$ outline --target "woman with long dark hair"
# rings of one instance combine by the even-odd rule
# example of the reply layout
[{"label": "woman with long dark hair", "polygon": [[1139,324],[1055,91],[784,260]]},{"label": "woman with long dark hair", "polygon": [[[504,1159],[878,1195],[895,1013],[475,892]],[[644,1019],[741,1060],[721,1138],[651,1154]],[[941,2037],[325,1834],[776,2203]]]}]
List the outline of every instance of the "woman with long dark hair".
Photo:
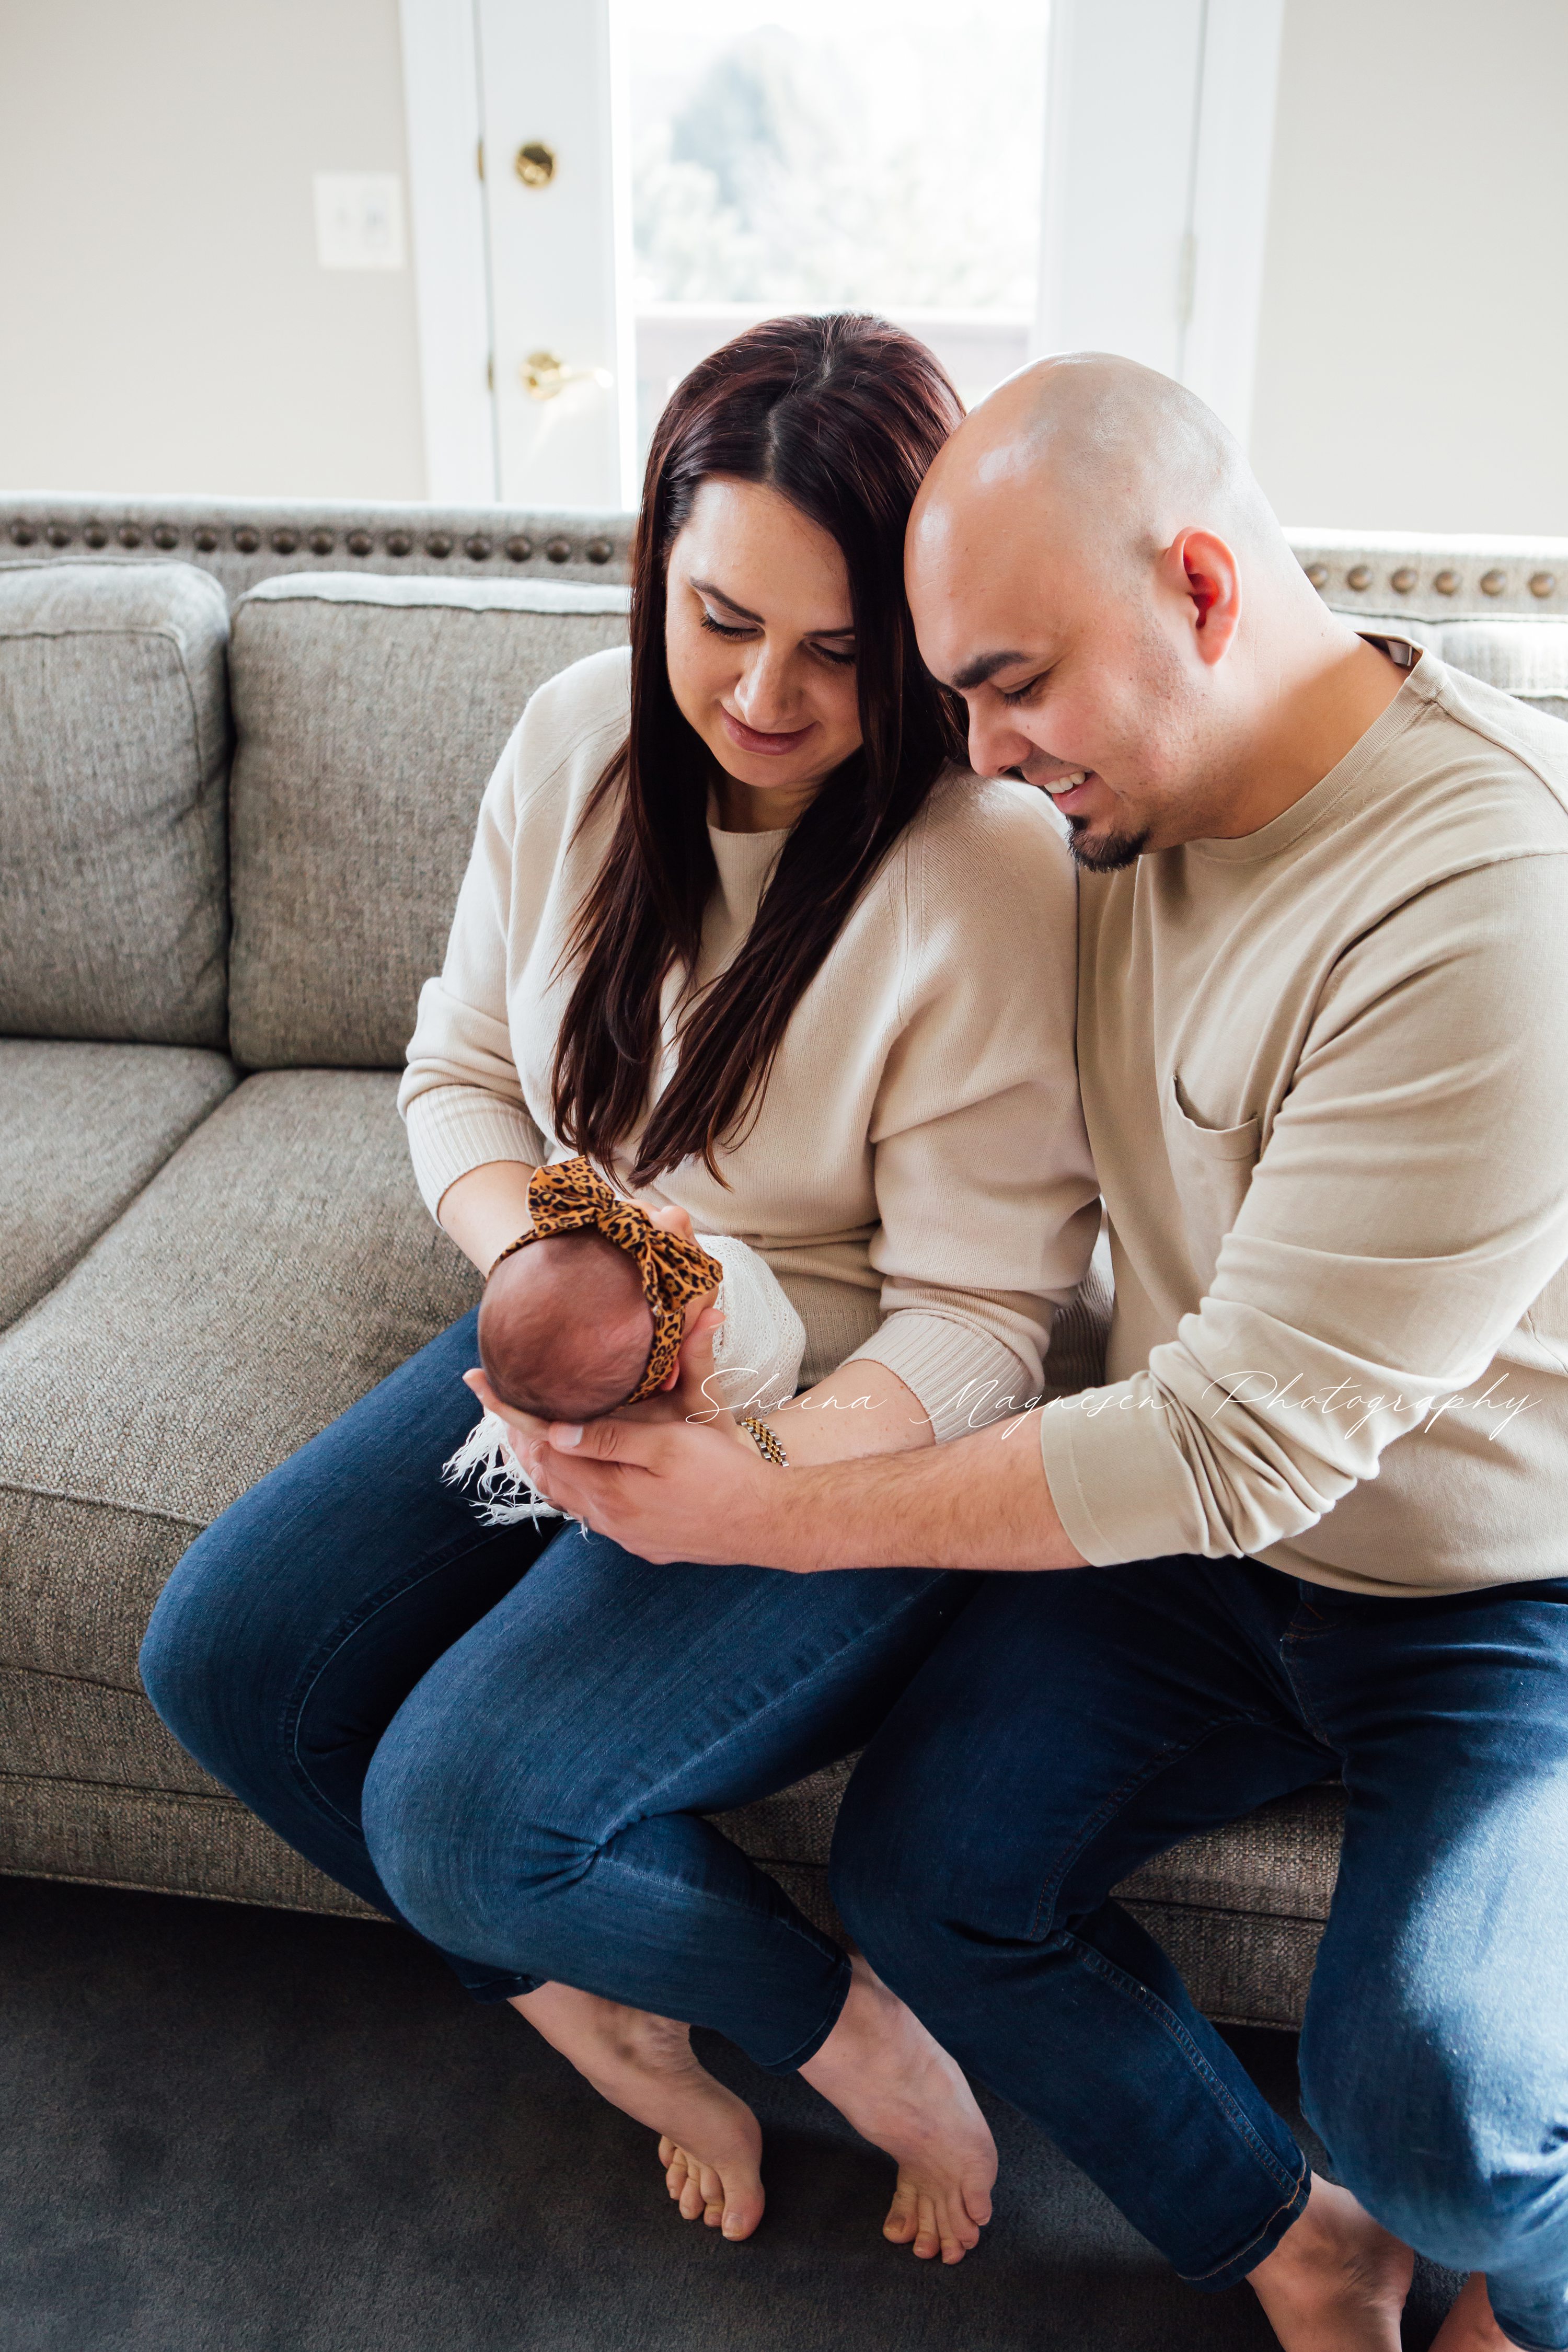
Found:
[{"label": "woman with long dark hair", "polygon": [[[961,412],[931,353],[881,321],[846,317],[774,320],[703,362],[672,396],[652,445],[634,562],[631,648],[584,660],[535,694],[488,788],[442,974],[426,986],[401,1100],[426,1200],[483,1274],[529,1228],[531,1172],[583,1154],[665,1224],[748,1241],[785,1289],[806,1329],[805,1391],[732,1437],[798,1462],[933,1444],[1038,1392],[1051,1317],[1082,1276],[1097,1220],[1073,1066],[1074,895],[1066,849],[1040,796],[964,772],[952,710],[920,664],[901,590],[902,533],[918,484]],[[762,1797],[862,1745],[973,1589],[968,1576],[880,1571],[814,1579],[648,1565],[580,1528],[488,1527],[439,1472],[473,1418],[474,1317],[444,1334],[226,1513],[185,1555],[157,1610],[142,1656],[153,1704],[197,1758],[322,1870],[434,1942],[477,1998],[511,2002],[614,2101],[656,2128],[679,2210],[743,2238],[761,2218],[760,2135],[749,2110],[696,2064],[687,2026],[717,2027],[772,2071],[799,2070],[900,2165],[889,2235],[958,2261],[987,2215],[994,2150],[962,2075],[913,2017],[705,1818]],[[637,1411],[706,1411],[707,1317],[692,1326],[675,1386]]]}]

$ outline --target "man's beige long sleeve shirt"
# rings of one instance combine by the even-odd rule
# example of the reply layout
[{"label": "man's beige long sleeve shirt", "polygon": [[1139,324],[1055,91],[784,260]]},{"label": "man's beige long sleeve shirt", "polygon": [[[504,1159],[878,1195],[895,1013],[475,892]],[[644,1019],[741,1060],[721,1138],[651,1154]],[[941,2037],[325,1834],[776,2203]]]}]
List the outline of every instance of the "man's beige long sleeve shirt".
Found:
[{"label": "man's beige long sleeve shirt", "polygon": [[1178,1553],[1257,1557],[1290,1575],[1369,1593],[1401,1597],[1568,1574],[1568,728],[1425,653],[1381,718],[1334,770],[1284,814],[1250,836],[1188,845],[1080,881],[1079,1043],[1085,1114],[1110,1218],[1117,1301],[1106,1387],[1043,1409],[1039,1423],[1046,1471],[1068,1535],[1094,1565]]}]

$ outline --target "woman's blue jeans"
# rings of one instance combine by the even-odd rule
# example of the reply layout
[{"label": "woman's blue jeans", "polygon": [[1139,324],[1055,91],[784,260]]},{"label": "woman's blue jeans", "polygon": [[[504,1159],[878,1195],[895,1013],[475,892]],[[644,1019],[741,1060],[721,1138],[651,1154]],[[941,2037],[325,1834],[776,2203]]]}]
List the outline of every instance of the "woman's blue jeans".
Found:
[{"label": "woman's blue jeans", "polygon": [[1266,1801],[1342,1772],[1349,1807],[1339,1882],[1316,1967],[1300,2046],[1304,2105],[1343,2180],[1386,2227],[1441,2264],[1486,2273],[1499,2326],[1529,2352],[1568,2347],[1568,1579],[1409,1602],[1362,1597],[1296,1582],[1254,1561],[1181,1558],[1120,1569],[989,1578],[881,1727],[852,1779],[835,1838],[834,1886],[840,1910],[874,1964],[962,2063],[1034,2116],[1194,2284],[1225,2287],[1268,2254],[1305,2201],[1305,2166],[1293,2140],[1190,1998],[1168,1958],[1110,1892],[1133,1869],[1184,1836],[1231,1821]]},{"label": "woman's blue jeans", "polygon": [[804,1578],[762,1570],[651,1565],[574,1527],[487,1528],[439,1471],[478,1413],[459,1375],[478,1360],[472,1315],[432,1343],[226,1512],[187,1551],[158,1603],[141,1654],[144,1685],[162,1718],[195,1758],[323,1872],[431,1940],[479,1999],[500,2000],[552,1979],[724,2032],[765,2068],[786,2072],[809,2059],[832,2029],[848,1986],[848,1962],[765,1874],[701,1817],[769,1794],[862,1745],[977,1586],[972,1576],[875,1571]]}]

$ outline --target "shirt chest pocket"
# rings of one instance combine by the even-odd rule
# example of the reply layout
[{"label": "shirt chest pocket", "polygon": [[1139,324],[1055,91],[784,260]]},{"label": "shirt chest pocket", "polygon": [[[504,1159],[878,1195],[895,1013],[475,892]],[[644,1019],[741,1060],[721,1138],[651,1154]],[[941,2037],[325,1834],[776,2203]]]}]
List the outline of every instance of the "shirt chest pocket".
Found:
[{"label": "shirt chest pocket", "polygon": [[1211,1128],[1194,1118],[1184,1103],[1179,1077],[1172,1076],[1163,1103],[1163,1126],[1169,1160],[1193,1266],[1198,1277],[1200,1295],[1208,1291],[1222,1240],[1235,1223],[1250,1184],[1258,1156],[1261,1129],[1257,1117],[1231,1128]]}]

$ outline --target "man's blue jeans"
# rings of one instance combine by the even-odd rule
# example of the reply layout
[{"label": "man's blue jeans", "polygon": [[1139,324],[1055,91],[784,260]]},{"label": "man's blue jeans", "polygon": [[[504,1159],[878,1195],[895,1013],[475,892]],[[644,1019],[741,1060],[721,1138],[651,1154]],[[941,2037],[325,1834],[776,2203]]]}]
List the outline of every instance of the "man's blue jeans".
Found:
[{"label": "man's blue jeans", "polygon": [[1383,2223],[1443,2265],[1486,2273],[1499,2325],[1530,2352],[1568,2347],[1568,1579],[1430,1601],[1386,1601],[1299,1584],[1258,1563],[1182,1557],[1110,1570],[990,1576],[885,1721],[858,1769],[840,1815],[833,1874],[838,1906],[876,1967],[962,2063],[1037,2120],[1193,2283],[1229,2285],[1269,2252],[1305,2200],[1302,2158],[1154,1942],[1109,1895],[1129,1871],[1180,1839],[1340,1770],[1349,1796],[1343,1861],[1300,2040],[1304,2106],[1343,2180]]},{"label": "man's blue jeans", "polygon": [[832,2029],[848,1987],[848,1961],[742,1853],[700,1816],[752,1801],[861,1746],[980,1582],[968,1575],[869,1571],[807,1578],[743,1568],[655,1567],[574,1527],[485,1528],[468,1498],[442,1485],[439,1469],[478,1415],[459,1375],[478,1360],[472,1315],[437,1339],[233,1506],[186,1552],[157,1606],[142,1652],[143,1683],[163,1720],[195,1758],[326,1874],[427,1937],[479,1999],[500,2000],[552,1979],[722,2032],[766,2068],[785,2072],[809,2059]]}]

